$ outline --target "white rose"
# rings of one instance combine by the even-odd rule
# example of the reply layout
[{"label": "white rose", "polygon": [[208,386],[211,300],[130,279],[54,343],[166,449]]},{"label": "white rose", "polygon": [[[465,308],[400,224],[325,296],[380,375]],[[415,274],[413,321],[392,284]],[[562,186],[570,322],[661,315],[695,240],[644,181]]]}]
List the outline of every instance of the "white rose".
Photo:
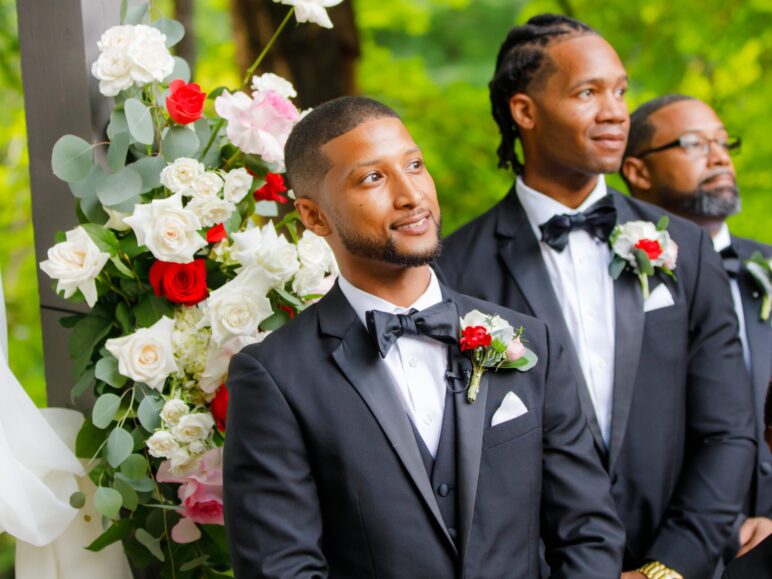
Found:
[{"label": "white rose", "polygon": [[174,68],[174,59],[165,45],[166,37],[158,29],[144,25],[135,25],[134,37],[126,50],[126,54],[132,61],[131,77],[139,84],[143,84],[162,80],[171,74]]},{"label": "white rose", "polygon": [[165,403],[160,415],[164,422],[170,426],[175,426],[183,416],[189,414],[189,407],[185,402],[179,399],[171,399]]},{"label": "white rose", "polygon": [[197,160],[190,158],[180,157],[172,163],[167,165],[160,173],[160,180],[163,185],[174,193],[180,193],[187,196],[191,196],[194,194],[193,183],[201,176],[205,174],[205,166]]},{"label": "white rose", "polygon": [[249,174],[245,168],[238,168],[228,172],[225,178],[224,189],[224,199],[232,203],[238,203],[248,194],[253,182],[253,177]]},{"label": "white rose", "polygon": [[66,240],[57,244],[47,251],[48,259],[40,263],[40,268],[51,278],[57,280],[57,292],[63,291],[65,299],[71,297],[76,290],[80,290],[89,306],[93,307],[97,300],[97,293],[95,280],[110,257],[108,253],[101,251],[81,226],[66,232]]},{"label": "white rose", "polygon": [[211,197],[216,196],[223,187],[223,179],[216,173],[212,171],[206,171],[194,180],[192,184],[193,197]]},{"label": "white rose", "polygon": [[181,195],[178,193],[168,198],[152,201],[148,204],[137,204],[132,215],[124,220],[134,231],[139,245],[145,245],[158,260],[179,263],[188,263],[192,261],[195,253],[208,243],[197,231],[203,227],[194,212],[183,208]]},{"label": "white rose", "polygon": [[251,87],[253,91],[273,91],[285,98],[293,98],[298,95],[292,83],[280,76],[269,72],[262,75],[256,75],[252,77],[252,83]]},{"label": "white rose", "polygon": [[178,447],[171,453],[170,460],[170,469],[172,473],[178,475],[190,469],[195,463],[193,459],[186,448]]},{"label": "white rose", "polygon": [[199,388],[204,392],[208,394],[212,394],[224,383],[227,376],[228,367],[232,356],[248,345],[261,342],[270,332],[261,332],[254,336],[237,336],[228,340],[221,346],[217,346],[211,343],[207,354],[205,368],[199,379],[198,384]]},{"label": "white rose", "polygon": [[232,280],[211,293],[206,303],[202,320],[200,326],[210,325],[212,332],[212,337],[216,345],[222,345],[227,340],[236,336],[253,336],[257,334],[259,324],[273,313],[270,302],[266,296],[271,287],[271,280],[265,271],[256,267],[246,267]]},{"label": "white rose", "polygon": [[97,59],[92,65],[91,71],[93,76],[99,80],[99,90],[104,96],[111,97],[118,95],[118,93],[133,86],[134,81],[131,75],[132,64],[130,59],[123,50],[116,49],[112,49],[101,53]]},{"label": "white rose", "polygon": [[197,217],[203,227],[209,227],[227,221],[236,209],[235,205],[216,196],[206,197],[194,197],[192,201],[186,206],[186,209],[192,211]]},{"label": "white rose", "polygon": [[315,234],[309,230],[306,230],[297,244],[298,256],[302,266],[319,270],[323,273],[329,272],[334,273],[338,272],[337,264],[333,252],[325,239]]},{"label": "white rose", "polygon": [[171,458],[175,451],[179,450],[179,444],[169,431],[157,431],[145,442],[151,455],[157,458]]},{"label": "white rose", "polygon": [[299,297],[303,298],[308,295],[312,295],[317,293],[317,289],[322,285],[322,281],[324,277],[324,270],[311,267],[302,266],[294,278],[292,285],[293,290]]},{"label": "white rose", "polygon": [[189,452],[193,455],[200,455],[207,451],[207,446],[201,441],[198,440],[191,443],[188,447]]},{"label": "white rose", "polygon": [[109,217],[109,220],[105,223],[105,227],[121,232],[130,230],[130,226],[123,220],[131,214],[127,213],[124,213],[105,206],[103,208]]},{"label": "white rose", "polygon": [[119,364],[118,369],[120,374],[137,382],[145,383],[152,388],[161,390],[166,379],[170,374],[177,371],[177,367],[172,350],[172,336],[174,321],[167,317],[163,317],[149,328],[142,328],[127,336],[108,340],[105,345],[108,351],[117,359]]},{"label": "white rose", "polygon": [[117,25],[110,28],[103,33],[99,41],[97,42],[97,46],[100,51],[105,51],[111,49],[115,49],[126,50],[131,43],[135,35],[135,27],[132,25]]},{"label": "white rose", "polygon": [[338,5],[343,0],[273,0],[281,4],[294,6],[296,18],[299,23],[308,22],[313,22],[324,28],[333,28],[333,25],[325,9],[331,7]]},{"label": "white rose", "polygon": [[460,320],[461,324],[461,328],[481,326],[487,326],[487,320],[488,316],[482,313],[477,310],[473,310],[469,312]]},{"label": "white rose", "polygon": [[668,235],[668,240],[661,257],[664,267],[668,268],[671,271],[675,269],[677,262],[678,251],[678,247],[675,241],[673,241]]},{"label": "white rose", "polygon": [[487,324],[490,329],[491,333],[494,334],[496,338],[507,344],[509,344],[514,338],[514,328],[505,320],[497,315],[493,315]]},{"label": "white rose", "polygon": [[651,239],[658,240],[660,232],[657,231],[655,225],[650,222],[642,221],[631,221],[619,226],[620,232],[613,244],[613,251],[634,264],[635,259],[632,253],[633,248],[642,239]]},{"label": "white rose", "polygon": [[194,441],[204,439],[209,436],[214,425],[214,421],[210,413],[196,413],[182,416],[179,421],[172,430],[173,435],[177,441],[185,443],[190,443]]},{"label": "white rose", "polygon": [[270,222],[261,228],[257,227],[233,234],[234,248],[234,255],[238,262],[245,266],[257,266],[265,270],[272,279],[271,287],[278,287],[282,286],[293,277],[299,268],[297,247],[291,243],[283,236],[277,234],[273,223]]}]

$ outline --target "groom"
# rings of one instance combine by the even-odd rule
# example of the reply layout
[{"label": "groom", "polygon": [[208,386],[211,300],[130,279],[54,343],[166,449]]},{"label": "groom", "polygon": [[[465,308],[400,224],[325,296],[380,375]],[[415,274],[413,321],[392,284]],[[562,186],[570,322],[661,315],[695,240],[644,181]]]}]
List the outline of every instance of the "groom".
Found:
[{"label": "groom", "polygon": [[[306,227],[329,240],[342,274],[330,293],[260,344],[248,347],[232,359],[229,376],[229,429],[224,460],[226,526],[236,577],[464,578],[540,578],[539,545],[541,537],[555,578],[615,578],[620,574],[623,531],[614,514],[607,480],[594,451],[573,380],[559,344],[540,321],[451,291],[441,285],[427,264],[438,255],[440,218],[435,188],[418,148],[393,110],[373,100],[346,96],[319,106],[295,127],[285,147],[288,176],[298,198],[296,206]],[[465,391],[470,363],[458,347],[459,317],[475,309],[523,327],[529,348],[539,357],[536,366],[524,372],[510,370],[484,373],[477,401],[467,402]]]},{"label": "groom", "polygon": [[[665,212],[607,188],[602,174],[619,170],[630,122],[624,98],[628,75],[613,48],[589,26],[567,17],[542,14],[511,30],[500,51],[490,90],[494,116],[501,133],[499,167],[511,167],[518,177],[510,192],[498,205],[448,238],[441,261],[445,281],[455,289],[544,319],[566,346],[570,369],[580,382],[579,394],[597,450],[608,471],[618,514],[626,527],[625,576],[699,579],[710,577],[742,505],[754,460],[753,406],[726,275],[705,231],[673,215],[667,228],[678,249],[678,255],[665,253],[674,277],[659,269],[640,272],[651,291],[647,300],[640,276],[623,270],[615,281],[608,271],[614,254],[609,242],[614,226],[636,221],[649,224],[635,226],[651,232],[635,243],[648,262],[660,258],[665,237],[653,230]],[[517,141],[523,146],[524,162],[517,157]]]}]

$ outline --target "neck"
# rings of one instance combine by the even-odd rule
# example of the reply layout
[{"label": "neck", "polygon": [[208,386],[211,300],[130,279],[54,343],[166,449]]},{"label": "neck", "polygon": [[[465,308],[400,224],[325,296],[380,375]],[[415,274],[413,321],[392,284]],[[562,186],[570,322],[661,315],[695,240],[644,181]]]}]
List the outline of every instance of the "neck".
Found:
[{"label": "neck", "polygon": [[598,174],[590,175],[574,172],[555,172],[542,171],[526,162],[522,177],[525,184],[529,187],[551,198],[572,209],[579,207],[594,189],[598,181]]},{"label": "neck", "polygon": [[431,275],[428,265],[413,267],[388,266],[382,263],[378,263],[368,267],[360,265],[353,267],[349,264],[340,264],[341,273],[349,283],[363,291],[380,298],[400,307],[407,307],[414,303],[427,289],[430,283]]},{"label": "neck", "polygon": [[720,218],[709,218],[688,216],[687,218],[707,230],[711,238],[715,238],[721,230],[724,220]]}]

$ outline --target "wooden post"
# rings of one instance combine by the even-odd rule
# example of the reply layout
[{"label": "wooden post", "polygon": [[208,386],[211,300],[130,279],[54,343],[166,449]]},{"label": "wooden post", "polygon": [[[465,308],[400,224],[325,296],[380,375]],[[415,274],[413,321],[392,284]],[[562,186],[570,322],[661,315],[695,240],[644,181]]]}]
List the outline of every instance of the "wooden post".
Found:
[{"label": "wooden post", "polygon": [[[65,134],[75,134],[91,142],[102,139],[110,109],[110,102],[98,93],[96,80],[91,76],[90,65],[98,55],[96,43],[104,30],[119,22],[120,0],[17,0],[19,35],[28,143],[35,247],[37,260],[45,259],[47,250],[52,244],[55,231],[72,229],[76,224],[75,203],[67,185],[54,176],[51,169],[51,152],[56,139]],[[75,382],[68,353],[69,332],[59,325],[59,318],[75,311],[86,311],[57,296],[53,290],[50,278],[39,270],[38,275],[48,406],[71,406],[70,391]],[[83,410],[88,410],[91,400],[85,396],[78,405]]]}]

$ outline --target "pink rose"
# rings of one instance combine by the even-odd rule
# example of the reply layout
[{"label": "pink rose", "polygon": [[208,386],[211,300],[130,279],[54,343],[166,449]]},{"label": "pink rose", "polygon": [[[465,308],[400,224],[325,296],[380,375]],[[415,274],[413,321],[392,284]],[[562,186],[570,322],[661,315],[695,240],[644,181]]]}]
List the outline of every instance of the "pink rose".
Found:
[{"label": "pink rose", "polygon": [[509,344],[506,351],[505,355],[507,360],[511,361],[515,361],[524,356],[526,352],[525,348],[519,338],[514,338]]},{"label": "pink rose", "polygon": [[671,238],[665,248],[660,258],[663,260],[663,266],[670,270],[675,269],[677,260],[678,252],[678,247],[676,243]]}]

